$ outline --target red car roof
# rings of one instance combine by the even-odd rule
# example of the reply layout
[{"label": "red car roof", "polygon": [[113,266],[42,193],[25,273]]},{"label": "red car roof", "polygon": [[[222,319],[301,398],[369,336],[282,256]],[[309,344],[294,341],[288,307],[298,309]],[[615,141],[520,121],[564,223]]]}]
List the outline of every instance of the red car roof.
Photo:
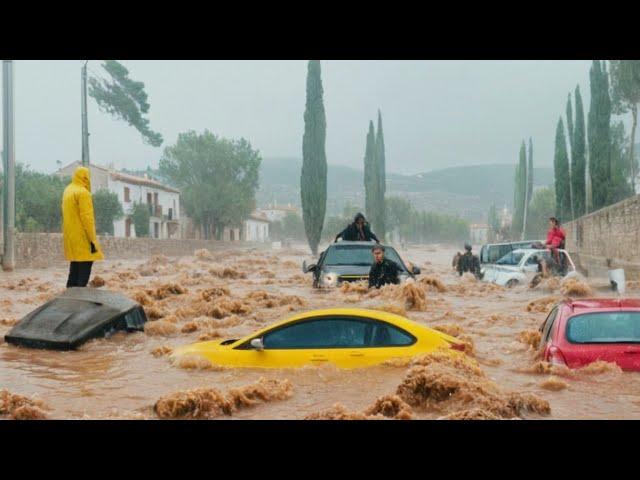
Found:
[{"label": "red car roof", "polygon": [[590,299],[581,299],[569,300],[565,303],[575,312],[581,312],[593,310],[622,309],[636,309],[640,310],[640,299],[624,298],[594,298]]}]

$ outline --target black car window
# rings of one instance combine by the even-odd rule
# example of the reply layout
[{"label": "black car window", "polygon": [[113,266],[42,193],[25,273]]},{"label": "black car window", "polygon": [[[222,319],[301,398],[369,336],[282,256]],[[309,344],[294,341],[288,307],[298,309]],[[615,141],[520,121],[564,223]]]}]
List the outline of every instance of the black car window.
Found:
[{"label": "black car window", "polygon": [[306,349],[329,348],[355,348],[410,345],[415,342],[415,338],[409,334],[393,326],[378,321],[345,317],[327,317],[320,319],[303,321],[276,329],[264,335],[263,342],[265,349]]},{"label": "black car window", "polygon": [[[355,265],[366,266],[371,266],[373,263],[373,254],[371,250],[372,247],[367,245],[340,245],[330,247],[325,253],[325,257],[322,259],[323,265],[342,266],[351,266]],[[404,264],[395,250],[389,247],[385,247],[385,258],[397,263],[404,271]]]},{"label": "black car window", "polygon": [[413,344],[415,342],[415,338],[408,333],[394,326],[381,322],[373,322],[375,324],[373,337],[370,346],[374,347],[397,346],[405,346]]}]

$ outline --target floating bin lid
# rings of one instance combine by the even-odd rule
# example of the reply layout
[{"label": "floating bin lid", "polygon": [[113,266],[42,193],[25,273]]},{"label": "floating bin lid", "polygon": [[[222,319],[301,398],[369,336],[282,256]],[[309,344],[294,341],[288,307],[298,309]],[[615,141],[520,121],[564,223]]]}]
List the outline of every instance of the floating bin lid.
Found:
[{"label": "floating bin lid", "polygon": [[66,350],[73,349],[90,339],[106,336],[116,331],[141,331],[146,321],[145,313],[140,305],[123,295],[106,290],[73,287],[68,289],[61,295],[51,300],[27,315],[14,326],[4,338],[7,343],[35,348]]}]

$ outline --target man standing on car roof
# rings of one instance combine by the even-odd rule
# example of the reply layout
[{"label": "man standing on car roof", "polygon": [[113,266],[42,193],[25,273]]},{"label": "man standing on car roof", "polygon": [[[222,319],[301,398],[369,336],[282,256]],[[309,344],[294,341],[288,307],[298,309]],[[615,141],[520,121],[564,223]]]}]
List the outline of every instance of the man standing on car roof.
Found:
[{"label": "man standing on car roof", "polygon": [[345,241],[369,241],[373,240],[380,244],[378,237],[371,231],[369,224],[362,213],[358,213],[355,217],[353,223],[350,224],[334,238],[336,243],[340,237]]},{"label": "man standing on car roof", "polygon": [[373,287],[378,288],[386,284],[399,284],[399,279],[398,275],[402,268],[397,263],[385,258],[385,248],[381,245],[377,245],[372,248],[372,253],[374,257],[374,262],[369,273],[369,288]]},{"label": "man standing on car roof", "polygon": [[462,276],[466,272],[470,272],[476,276],[476,278],[481,278],[480,265],[479,258],[475,255],[472,254],[472,246],[466,242],[465,247],[465,253],[458,258],[457,268],[459,275]]}]

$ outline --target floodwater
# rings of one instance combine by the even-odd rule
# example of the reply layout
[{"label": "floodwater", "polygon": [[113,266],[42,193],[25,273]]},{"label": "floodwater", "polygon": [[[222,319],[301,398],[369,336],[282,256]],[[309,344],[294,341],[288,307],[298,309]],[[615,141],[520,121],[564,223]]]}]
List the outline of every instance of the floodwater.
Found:
[{"label": "floodwater", "polygon": [[[162,398],[165,406],[205,410],[230,398],[234,407],[215,409],[215,418],[298,419],[321,416],[328,411],[364,413],[381,397],[401,394],[421,382],[413,394],[431,396],[429,401],[408,406],[398,397],[391,401],[403,403],[413,418],[463,417],[471,410],[491,410],[490,404],[510,393],[534,396],[550,408],[518,411],[518,418],[565,419],[640,419],[640,373],[622,372],[609,366],[571,375],[562,372],[534,373],[535,353],[525,341],[547,316],[545,312],[527,311],[528,302],[551,295],[544,285],[532,290],[524,286],[506,290],[456,276],[450,266],[454,250],[443,246],[410,247],[399,252],[404,259],[422,268],[422,277],[439,279],[446,292],[419,282],[415,284],[426,293],[422,304],[406,303],[402,295],[368,295],[357,290],[321,292],[311,288],[311,276],[302,274],[300,264],[311,257],[303,245],[284,250],[231,249],[195,252],[180,258],[155,257],[133,261],[107,261],[96,264],[92,278],[104,288],[119,291],[146,303],[147,315],[158,318],[149,322],[146,333],[124,334],[88,342],[77,351],[59,352],[13,347],[0,340],[0,393],[4,390],[42,403],[42,414],[52,419],[114,419],[159,418],[153,406]],[[312,309],[345,306],[380,307],[405,310],[408,317],[418,322],[440,327],[473,343],[472,356],[481,368],[480,376],[456,378],[455,366],[433,367],[440,389],[449,381],[459,386],[447,392],[463,391],[456,403],[436,396],[429,365],[420,367],[423,377],[409,371],[413,366],[393,364],[348,371],[329,366],[282,370],[204,369],[195,364],[173,365],[166,354],[170,349],[208,337],[237,338],[294,313]],[[3,338],[15,321],[64,289],[66,268],[21,270],[0,276],[0,334]],[[4,411],[0,394],[0,418],[12,418],[6,406]],[[607,295],[607,291],[595,284],[595,295]]]}]

